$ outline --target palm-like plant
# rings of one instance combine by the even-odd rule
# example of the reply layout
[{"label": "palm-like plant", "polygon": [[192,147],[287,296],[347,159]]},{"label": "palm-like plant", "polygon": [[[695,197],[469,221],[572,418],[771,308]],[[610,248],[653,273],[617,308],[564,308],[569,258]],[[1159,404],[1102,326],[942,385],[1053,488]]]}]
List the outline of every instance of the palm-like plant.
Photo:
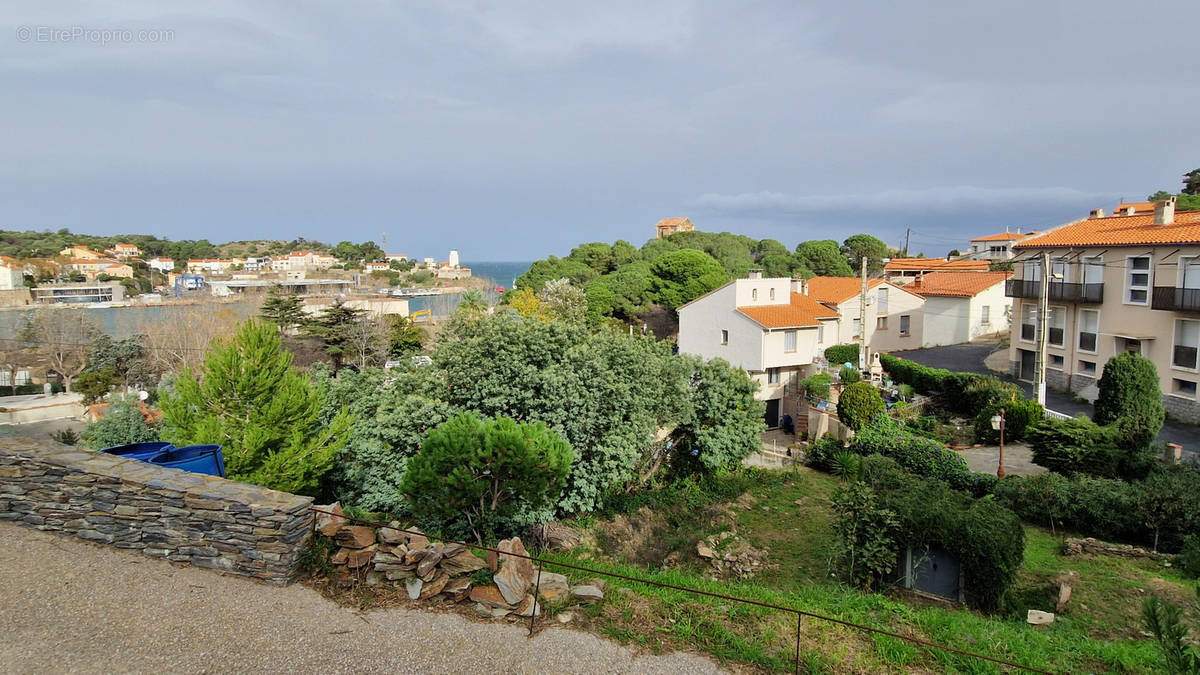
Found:
[{"label": "palm-like plant", "polygon": [[479,314],[486,313],[488,309],[488,303],[485,297],[479,290],[473,289],[463,292],[461,295],[458,311],[470,314]]}]

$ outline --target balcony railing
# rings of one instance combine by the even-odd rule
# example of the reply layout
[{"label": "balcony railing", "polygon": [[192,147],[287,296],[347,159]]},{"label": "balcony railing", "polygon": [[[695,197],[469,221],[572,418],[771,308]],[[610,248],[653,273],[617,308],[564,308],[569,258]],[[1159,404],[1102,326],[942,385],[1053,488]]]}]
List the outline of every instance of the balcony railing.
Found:
[{"label": "balcony railing", "polygon": [[1160,310],[1194,312],[1200,312],[1200,289],[1169,287],[1154,287],[1152,297],[1152,309]]},{"label": "balcony railing", "polygon": [[[1048,285],[1048,297],[1050,301],[1082,303],[1101,303],[1103,299],[1103,283],[1067,283],[1052,281]],[[1038,298],[1040,291],[1040,281],[1032,280],[1011,279],[1006,282],[1006,297],[1033,299]]]}]

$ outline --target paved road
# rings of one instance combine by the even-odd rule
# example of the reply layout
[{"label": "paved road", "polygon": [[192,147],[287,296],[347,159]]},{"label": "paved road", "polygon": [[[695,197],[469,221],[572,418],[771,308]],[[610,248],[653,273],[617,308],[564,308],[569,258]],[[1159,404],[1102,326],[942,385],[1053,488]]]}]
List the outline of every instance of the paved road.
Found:
[{"label": "paved road", "polygon": [[[995,348],[995,344],[967,344],[897,352],[892,354],[932,367],[958,371],[989,373],[983,361]],[[1174,442],[1183,445],[1186,453],[1193,455],[1200,453],[1200,427],[1167,421],[1160,432],[1158,439],[1165,442]],[[1070,415],[1084,414],[1090,417],[1094,411],[1091,404],[1074,402],[1071,396],[1054,390],[1047,390],[1047,408]],[[1032,386],[1029,382],[1018,382],[1028,397],[1033,398]],[[1001,376],[1011,381],[1016,381],[1009,377]]]},{"label": "paved road", "polygon": [[661,672],[720,672],[713,662],[692,654],[642,655],[587,633],[552,627],[527,640],[525,627],[503,623],[475,623],[456,615],[394,609],[356,614],[300,586],[277,588],[192,567],[180,567],[136,553],[103,547],[7,523],[0,523],[0,664],[0,672],[23,673],[200,672],[345,673],[390,672]]}]

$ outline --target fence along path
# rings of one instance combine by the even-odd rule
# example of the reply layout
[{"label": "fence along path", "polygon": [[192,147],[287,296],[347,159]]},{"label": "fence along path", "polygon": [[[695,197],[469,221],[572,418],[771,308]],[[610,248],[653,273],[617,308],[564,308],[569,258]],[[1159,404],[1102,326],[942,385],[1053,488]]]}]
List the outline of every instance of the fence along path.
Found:
[{"label": "fence along path", "polygon": [[[330,516],[359,525],[388,529],[410,535],[420,535],[432,540],[448,543],[457,543],[474,550],[496,553],[498,557],[502,555],[517,558],[523,558],[537,564],[538,577],[535,581],[534,598],[538,597],[540,589],[540,571],[543,564],[673,590],[792,614],[796,616],[795,670],[801,673],[800,642],[804,618],[836,624],[866,633],[894,638],[919,646],[977,659],[1027,672],[1038,673],[1050,673],[1045,670],[952,647],[878,628],[867,626],[790,607],[757,601],[610,572],[584,566],[550,560],[531,555],[523,555],[469,542],[453,540],[425,533],[393,527],[386,523],[371,521],[313,507],[313,512]],[[538,611],[530,615],[529,635],[532,635]]]}]

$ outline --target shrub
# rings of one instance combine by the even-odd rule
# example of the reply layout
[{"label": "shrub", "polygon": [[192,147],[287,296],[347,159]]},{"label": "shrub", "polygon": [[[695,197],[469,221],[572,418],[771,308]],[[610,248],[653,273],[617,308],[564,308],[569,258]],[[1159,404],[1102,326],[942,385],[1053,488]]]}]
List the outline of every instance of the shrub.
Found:
[{"label": "shrub", "polygon": [[492,540],[499,530],[514,530],[552,518],[554,506],[564,486],[574,455],[569,445],[561,435],[540,423],[521,423],[502,417],[484,420],[473,414],[463,414],[438,426],[430,432],[419,454],[410,460],[400,488],[414,514],[423,521],[437,523],[447,532],[470,531],[479,542]]},{"label": "shrub", "polygon": [[808,466],[823,471],[832,471],[833,456],[844,450],[843,443],[827,432],[824,436],[810,444],[806,451],[805,461]]},{"label": "shrub", "polygon": [[1188,576],[1194,578],[1200,578],[1200,535],[1194,534],[1184,538],[1178,559],[1178,567]]},{"label": "shrub", "polygon": [[952,407],[960,412],[971,414],[993,404],[1026,400],[1022,391],[1016,384],[1003,381],[993,376],[974,374],[955,374],[951,379],[961,386],[961,394],[948,386],[946,394]]},{"label": "shrub", "polygon": [[879,499],[874,491],[864,483],[856,481],[841,486],[833,492],[831,503],[835,516],[833,527],[838,536],[840,546],[839,557],[850,583],[869,589],[872,584],[882,579],[893,570],[898,560],[894,535],[900,524],[894,512],[879,505]]},{"label": "shrub", "polygon": [[1036,401],[1019,398],[990,403],[981,409],[975,420],[975,437],[977,443],[994,444],[999,443],[999,431],[992,428],[992,417],[999,414],[1000,410],[1004,409],[1004,430],[1006,442],[1016,442],[1025,438],[1029,426],[1043,420],[1044,410]]},{"label": "shrub", "polygon": [[801,380],[800,385],[804,391],[806,396],[810,402],[816,402],[828,398],[831,384],[833,378],[827,373],[823,372],[812,375]]},{"label": "shrub", "polygon": [[1068,420],[1044,419],[1036,423],[1025,432],[1035,463],[1052,471],[1066,475],[1077,473],[1109,478],[1118,476],[1121,452],[1115,445],[1113,430],[1108,427],[1102,427],[1082,416]]},{"label": "shrub", "polygon": [[872,384],[865,382],[854,382],[846,387],[841,393],[837,406],[837,414],[840,421],[851,429],[858,431],[873,419],[886,411],[886,406],[879,391]]},{"label": "shrub", "polygon": [[207,355],[199,373],[183,370],[173,391],[163,397],[164,439],[179,444],[222,443],[229,477],[278,490],[303,494],[315,494],[346,440],[351,423],[350,416],[343,411],[326,421],[321,419],[324,397],[309,378],[292,368],[292,354],[284,350],[276,325],[249,319],[230,340],[217,342]]},{"label": "shrub", "polygon": [[110,368],[100,370],[83,372],[72,385],[74,390],[82,395],[82,404],[91,405],[101,400],[120,383],[114,369]]},{"label": "shrub", "polygon": [[839,366],[845,363],[857,364],[859,357],[859,344],[847,344],[845,345],[837,345],[829,347],[825,350],[824,355],[827,361],[831,364],[838,364]]},{"label": "shrub", "polygon": [[963,458],[938,442],[911,433],[896,421],[884,416],[879,416],[858,431],[850,444],[851,450],[861,455],[879,454],[892,459],[907,470],[920,476],[943,481],[955,489],[968,490],[973,489],[974,479]]},{"label": "shrub", "polygon": [[838,371],[839,381],[843,384],[852,384],[861,380],[861,373],[856,366],[844,366]]},{"label": "shrub", "polygon": [[121,399],[110,404],[105,415],[98,420],[88,425],[83,435],[84,442],[87,447],[97,450],[126,444],[157,441],[160,437],[157,429],[146,422],[140,407],[135,400]]},{"label": "shrub", "polygon": [[1116,423],[1119,431],[1117,442],[1122,449],[1130,450],[1148,446],[1161,430],[1165,417],[1157,371],[1152,361],[1139,355],[1123,353],[1109,359],[1098,384],[1099,392],[1095,402],[1094,421],[1102,425]]}]

